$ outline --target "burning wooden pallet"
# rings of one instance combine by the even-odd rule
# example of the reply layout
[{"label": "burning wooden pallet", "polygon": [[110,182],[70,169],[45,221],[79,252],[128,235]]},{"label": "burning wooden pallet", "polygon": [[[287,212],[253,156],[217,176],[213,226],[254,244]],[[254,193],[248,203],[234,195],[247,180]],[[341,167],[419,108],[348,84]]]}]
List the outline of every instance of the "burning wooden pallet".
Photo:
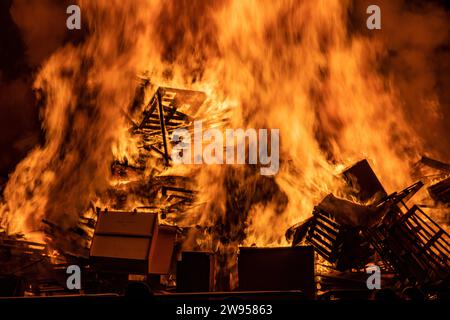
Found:
[{"label": "burning wooden pallet", "polygon": [[[188,102],[192,113],[195,112],[203,102],[205,98],[205,94],[201,92],[160,87],[150,100],[143,113],[143,118],[140,123],[133,128],[133,133],[142,135],[143,148],[148,151],[154,150],[163,157],[166,165],[168,165],[170,158],[168,147],[168,136],[170,137],[174,130],[181,128],[187,128],[192,124],[193,118],[178,110],[184,102]],[[184,96],[184,100],[178,96]]]},{"label": "burning wooden pallet", "polygon": [[16,296],[23,295],[27,285],[34,282],[40,274],[47,272],[51,267],[50,256],[47,254],[46,245],[26,240],[22,235],[8,235],[4,232],[0,234],[0,296]]},{"label": "burning wooden pallet", "polygon": [[399,210],[395,204],[390,211],[378,225],[372,227],[351,229],[341,225],[336,221],[332,214],[322,211],[316,208],[313,214],[313,218],[309,224],[306,241],[311,244],[319,255],[332,264],[336,270],[343,271],[351,269],[361,269],[372,255],[374,248],[384,264],[388,267],[389,272],[393,272],[406,285],[418,286],[422,288],[447,288],[450,280],[450,238],[448,234],[416,205],[409,208],[405,206],[405,213]]},{"label": "burning wooden pallet", "polygon": [[404,205],[403,211],[395,209],[390,211],[386,217],[377,226],[369,228],[364,231],[365,236],[383,259],[398,275],[401,279],[408,280],[411,284],[428,285],[436,284],[440,281],[448,282],[450,274],[450,236],[422,210],[416,204],[410,208]]},{"label": "burning wooden pallet", "polygon": [[[370,240],[364,236],[363,231],[369,227],[365,224],[352,224],[338,219],[337,211],[343,209],[338,207],[333,203],[330,209],[330,205],[321,205],[314,207],[313,216],[308,223],[308,229],[306,233],[306,241],[312,244],[318,253],[326,260],[334,264],[336,270],[344,271],[354,268],[362,268],[370,259],[374,252],[370,245]],[[402,203],[420,189],[423,184],[419,182],[398,193],[394,193],[387,197],[370,211],[362,211],[362,214],[372,215],[376,212],[381,212],[386,204],[394,210],[398,203]],[[380,211],[376,209],[380,207]]]},{"label": "burning wooden pallet", "polygon": [[[189,187],[186,182],[187,177],[163,175],[164,169],[170,165],[170,137],[174,130],[181,128],[191,129],[193,118],[186,113],[196,114],[206,99],[206,95],[202,92],[163,87],[158,87],[149,102],[143,105],[144,110],[138,122],[134,121],[129,117],[132,124],[131,132],[139,137],[141,152],[137,161],[132,165],[126,161],[115,161],[112,166],[113,173],[118,180],[125,179],[126,183],[122,185],[122,189],[114,188],[111,192],[112,197],[117,199],[115,209],[122,209],[121,204],[125,203],[128,195],[138,193],[141,197],[155,200],[145,204],[139,209],[160,209],[164,211],[164,215],[176,212],[180,212],[187,206],[193,203],[195,193]],[[151,169],[151,177],[143,182],[141,178],[144,174],[151,152],[155,152],[158,159],[163,159],[162,163],[158,162]],[[142,104],[142,99],[135,98],[137,104]],[[145,95],[141,92],[139,96]]]},{"label": "burning wooden pallet", "polygon": [[[299,243],[304,239],[315,247],[316,252],[329,262],[333,264],[336,270],[342,271],[363,266],[372,255],[371,248],[375,249],[382,260],[399,278],[410,284],[424,287],[436,285],[440,282],[448,285],[450,274],[450,236],[418,206],[408,207],[406,203],[424,184],[419,181],[400,192],[396,192],[367,207],[328,196],[314,209],[312,217],[302,224],[294,226],[286,233],[293,240],[293,245]],[[358,217],[372,215],[372,219],[359,219]]]},{"label": "burning wooden pallet", "polygon": [[313,216],[306,238],[307,242],[311,243],[319,254],[328,261],[334,264],[337,270],[343,271],[353,268],[359,268],[364,266],[373,253],[368,243],[360,234],[360,228],[353,228],[340,225],[333,216],[333,215],[317,207],[313,210]]},{"label": "burning wooden pallet", "polygon": [[5,233],[0,233],[0,260],[2,263],[0,273],[4,275],[11,274],[20,274],[25,272],[36,264],[48,258],[45,244],[29,241],[27,241],[22,235],[8,235]]}]

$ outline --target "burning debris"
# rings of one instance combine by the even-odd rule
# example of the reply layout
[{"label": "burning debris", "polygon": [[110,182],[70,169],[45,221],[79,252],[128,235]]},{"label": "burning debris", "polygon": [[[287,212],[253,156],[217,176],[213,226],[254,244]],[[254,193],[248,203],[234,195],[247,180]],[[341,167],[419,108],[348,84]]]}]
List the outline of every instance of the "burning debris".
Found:
[{"label": "burning debris", "polygon": [[[303,241],[310,243],[319,255],[334,266],[337,271],[343,271],[362,268],[369,263],[382,264],[389,272],[393,272],[403,282],[402,286],[415,286],[427,291],[437,290],[443,292],[448,292],[450,277],[450,235],[416,205],[410,207],[405,203],[425,184],[418,182],[402,191],[381,197],[375,197],[371,204],[365,205],[337,198],[331,194],[326,197],[314,208],[313,216],[304,222],[290,228],[287,232],[286,236],[293,241],[294,246],[299,244]],[[361,175],[355,179],[350,179],[351,183],[358,181],[358,192],[352,194],[357,199],[366,201],[370,199],[367,194],[375,196],[380,192],[385,195],[384,190],[367,162],[363,161],[344,172],[344,176],[348,177],[350,172],[356,172],[355,168],[365,167],[363,171],[367,180],[373,181],[378,186],[375,190],[372,184],[361,184]]]},{"label": "burning debris", "polygon": [[[372,42],[350,28],[353,1],[326,1],[327,5],[287,1],[254,3],[245,1],[200,2],[116,1],[93,1],[83,1],[87,26],[91,26],[78,42],[61,48],[41,67],[34,84],[41,110],[44,141],[33,149],[10,176],[6,185],[1,181],[0,232],[0,276],[10,289],[8,295],[44,295],[72,293],[65,285],[67,265],[78,265],[83,273],[82,293],[126,292],[129,284],[146,283],[157,294],[230,291],[295,291],[303,298],[327,298],[355,290],[367,294],[364,279],[366,266],[374,263],[383,273],[383,285],[397,292],[410,286],[430,295],[447,291],[449,284],[449,255],[448,216],[450,181],[450,165],[423,156],[421,165],[438,172],[411,185],[411,164],[426,148],[402,109],[405,104],[382,62],[388,49],[381,40]],[[194,149],[204,143],[195,139],[197,131],[215,129],[221,133],[210,153],[216,155],[229,146],[223,144],[223,131],[243,132],[242,145],[254,152],[218,161],[209,166],[176,162],[172,150],[178,150],[171,136],[181,129],[194,134]],[[269,160],[269,152],[276,154],[272,175],[264,176],[263,165],[272,164],[261,161],[261,141],[268,142],[267,128],[276,133],[262,158]],[[342,167],[363,156],[372,159],[380,181],[366,159],[358,162],[340,174]],[[436,209],[446,220],[427,213],[425,207]],[[247,132],[265,135],[265,139],[252,139]],[[414,194],[421,202],[407,204]],[[436,101],[423,98],[434,110]],[[241,23],[250,17],[258,23]],[[138,82],[135,76],[148,69]],[[195,125],[196,120],[204,124],[200,130]],[[423,185],[430,196],[421,194]]]},{"label": "burning debris", "polygon": [[[116,159],[111,165],[112,185],[99,199],[110,206],[102,211],[92,203],[90,209],[81,216],[76,226],[66,229],[46,219],[41,220],[51,247],[4,234],[0,245],[3,261],[9,261],[1,275],[10,281],[15,277],[22,278],[28,287],[28,294],[60,294],[65,293],[63,271],[71,262],[81,266],[87,275],[83,285],[87,292],[123,292],[133,278],[150,283],[154,289],[173,290],[175,283],[177,292],[230,290],[233,277],[239,276],[237,290],[302,290],[309,299],[315,297],[314,264],[311,248],[331,265],[331,269],[318,275],[322,298],[351,295],[352,290],[361,290],[361,280],[351,280],[370,263],[377,263],[389,277],[382,280],[394,288],[400,280],[403,286],[416,286],[426,291],[447,288],[449,276],[449,235],[416,205],[408,207],[406,203],[424,184],[419,182],[401,191],[388,195],[367,161],[363,160],[344,171],[340,176],[345,183],[343,192],[349,199],[343,199],[330,194],[314,207],[311,217],[288,229],[286,236],[294,248],[251,248],[239,247],[247,236],[245,226],[251,206],[258,203],[275,203],[279,211],[288,205],[288,198],[271,178],[260,176],[254,180],[254,188],[248,189],[248,183],[253,167],[245,166],[249,176],[244,187],[231,174],[226,182],[230,193],[226,203],[228,220],[217,220],[215,225],[185,224],[191,211],[203,208],[194,189],[195,172],[191,171],[184,175],[164,173],[171,169],[170,142],[168,137],[177,127],[192,130],[194,117],[187,114],[197,114],[205,100],[204,93],[170,88],[158,88],[145,106],[138,122],[127,114],[131,126],[130,133],[138,140],[139,152],[134,159]],[[207,237],[217,245],[216,250],[191,252],[184,249],[187,240]],[[426,163],[445,171],[446,165],[427,160]],[[272,274],[271,282],[259,283],[264,274]],[[11,292],[22,292],[19,282]],[[200,268],[203,276],[192,276]],[[143,104],[137,97],[133,104]],[[428,188],[435,191],[438,183]],[[255,268],[254,259],[260,260]]]},{"label": "burning debris", "polygon": [[2,277],[9,274],[16,275],[20,275],[24,272],[27,272],[29,268],[31,268],[39,262],[46,259],[49,260],[49,256],[46,252],[46,247],[44,244],[27,241],[21,235],[8,235],[4,232],[0,234],[0,259],[2,267]]},{"label": "burning debris", "polygon": [[[139,138],[141,151],[131,164],[127,159],[113,161],[111,171],[114,183],[101,197],[115,211],[101,210],[92,202],[90,209],[81,215],[76,226],[65,228],[50,220],[44,219],[40,222],[48,244],[31,242],[19,235],[1,234],[0,253],[1,275],[8,278],[20,276],[28,286],[34,287],[28,294],[44,293],[39,287],[45,286],[46,295],[66,292],[63,267],[72,263],[82,266],[87,275],[85,287],[90,288],[89,282],[98,282],[100,291],[115,287],[115,291],[122,292],[126,283],[110,279],[108,274],[168,274],[177,230],[173,223],[180,220],[188,209],[194,205],[195,191],[189,188],[190,178],[177,175],[163,175],[159,174],[171,163],[167,152],[168,144],[167,135],[176,128],[189,126],[190,117],[178,110],[187,109],[192,112],[196,112],[206,97],[203,93],[178,89],[158,88],[143,112],[141,120],[137,126],[130,117],[132,135]],[[43,274],[53,280],[53,284],[40,283]],[[130,203],[135,204],[138,198],[141,205],[131,210]],[[152,164],[150,173],[148,166],[149,160]],[[166,257],[165,262],[161,260],[162,255]]]},{"label": "burning debris", "polygon": [[[192,118],[177,109],[186,108],[185,103],[190,101],[190,107],[189,111],[194,114],[198,111],[198,109],[206,98],[204,93],[192,91],[166,88],[158,88],[155,94],[146,107],[144,112],[142,121],[138,124],[133,124],[133,134],[141,135],[142,143],[142,148],[148,151],[155,151],[164,158],[164,165],[168,165],[170,157],[168,149],[169,140],[174,130],[182,128],[189,128],[192,124]],[[182,99],[183,96],[188,96],[191,100]]]},{"label": "burning debris", "polygon": [[[152,283],[152,287],[167,290],[176,283],[177,291],[182,292],[230,290],[230,277],[238,275],[239,290],[303,290],[309,298],[315,297],[314,272],[299,271],[287,272],[297,265],[314,271],[314,258],[307,258],[302,252],[309,249],[300,244],[309,244],[319,256],[331,264],[331,269],[318,275],[323,298],[351,295],[352,290],[362,290],[352,278],[369,263],[377,263],[390,278],[383,280],[394,288],[400,280],[403,286],[416,286],[424,290],[448,288],[450,251],[448,234],[416,205],[408,207],[406,203],[424,184],[419,182],[401,191],[388,195],[367,161],[363,160],[344,171],[340,176],[345,182],[344,193],[350,201],[330,194],[315,206],[311,217],[288,229],[286,236],[294,248],[266,249],[237,247],[245,240],[245,223],[248,210],[253,205],[243,198],[249,188],[242,189],[233,178],[228,183],[232,196],[226,205],[230,220],[212,226],[188,225],[182,226],[189,212],[202,207],[192,186],[192,172],[185,176],[161,174],[171,167],[169,134],[178,128],[192,129],[193,117],[186,114],[198,112],[205,99],[204,93],[168,88],[158,88],[143,110],[140,122],[129,116],[131,134],[138,138],[140,150],[136,159],[115,160],[110,167],[114,182],[104,195],[112,210],[101,210],[94,205],[80,218],[77,226],[65,230],[49,220],[42,220],[46,237],[51,240],[52,255],[47,246],[4,234],[0,245],[3,261],[9,261],[2,270],[2,277],[25,279],[30,294],[60,294],[65,291],[62,272],[69,263],[80,264],[87,275],[84,285],[85,290],[92,292],[108,291],[122,293],[128,282],[134,278]],[[256,193],[251,195],[252,201],[276,202],[279,209],[285,207],[288,200],[271,178],[260,176],[255,182]],[[219,246],[215,252],[189,252],[182,249],[185,240],[202,234],[212,238]],[[259,279],[268,273],[272,274],[272,282],[260,285]],[[445,171],[447,166],[426,159],[427,164]],[[260,259],[261,270],[254,267],[253,259]],[[429,187],[430,194],[441,184],[444,180]],[[193,272],[201,268],[203,276],[193,277]],[[44,270],[48,280],[40,279]],[[131,208],[137,201],[142,204]]]},{"label": "burning debris", "polygon": [[8,235],[3,232],[0,236],[0,296],[10,296],[37,295],[46,295],[50,287],[54,287],[55,291],[64,291],[64,269],[62,273],[57,271],[61,265],[62,259],[48,248],[45,244],[28,241],[21,235]]},{"label": "burning debris", "polygon": [[375,248],[385,263],[389,265],[396,274],[402,279],[407,281],[410,285],[422,287],[426,289],[434,286],[442,289],[447,290],[449,285],[450,267],[450,236],[417,206],[415,205],[409,208],[404,204],[404,211],[397,210],[397,208],[393,208],[377,226],[365,230],[365,236]]}]

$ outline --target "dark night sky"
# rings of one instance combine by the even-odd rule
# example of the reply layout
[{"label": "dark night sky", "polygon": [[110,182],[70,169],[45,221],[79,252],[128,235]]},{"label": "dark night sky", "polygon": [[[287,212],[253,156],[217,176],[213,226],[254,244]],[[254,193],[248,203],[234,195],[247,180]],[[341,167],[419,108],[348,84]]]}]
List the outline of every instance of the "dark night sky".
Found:
[{"label": "dark night sky", "polygon": [[[4,180],[7,176],[32,147],[43,141],[43,135],[40,128],[39,109],[34,97],[32,89],[33,78],[39,68],[52,53],[65,43],[82,41],[84,31],[69,31],[65,28],[66,8],[72,1],[66,0],[0,0],[0,178]],[[450,1],[393,1],[399,5],[391,5],[389,0],[375,1],[355,0],[355,11],[364,12],[365,3],[386,3],[386,10],[381,4],[383,17],[387,16],[385,28],[389,29],[389,24],[404,28],[423,28],[423,32],[418,29],[423,38],[432,37],[436,23],[427,23],[427,13],[432,15],[436,12],[444,12],[446,24],[438,26],[445,37],[423,42],[406,39],[393,33],[386,40],[392,54],[390,60],[386,62],[390,71],[395,73],[400,90],[404,96],[406,104],[410,104],[410,116],[418,131],[425,131],[420,121],[421,115],[415,111],[413,105],[418,93],[426,94],[431,90],[438,94],[443,114],[442,128],[436,131],[441,137],[442,148],[436,152],[444,160],[450,160],[450,136],[448,128],[450,124],[450,103],[449,80],[450,68],[449,20]],[[408,52],[416,50],[418,54],[410,56],[429,58],[430,64],[416,64],[414,60],[403,59],[402,55],[406,47]],[[411,17],[419,19],[423,26],[411,25]],[[357,16],[352,23],[357,25],[364,21]],[[435,136],[426,135],[425,140],[432,143]],[[425,81],[413,81],[424,76]],[[420,8],[424,2],[428,9]]]}]

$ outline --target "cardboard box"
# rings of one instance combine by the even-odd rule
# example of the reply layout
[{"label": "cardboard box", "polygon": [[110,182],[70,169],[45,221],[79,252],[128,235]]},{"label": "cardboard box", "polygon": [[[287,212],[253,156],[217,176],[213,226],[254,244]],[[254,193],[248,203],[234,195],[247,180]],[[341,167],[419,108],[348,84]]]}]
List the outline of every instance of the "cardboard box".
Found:
[{"label": "cardboard box", "polygon": [[157,213],[110,211],[101,211],[99,215],[90,251],[90,259],[98,270],[109,272],[120,272],[134,274],[167,274],[169,270],[176,234],[176,227],[159,225]]}]

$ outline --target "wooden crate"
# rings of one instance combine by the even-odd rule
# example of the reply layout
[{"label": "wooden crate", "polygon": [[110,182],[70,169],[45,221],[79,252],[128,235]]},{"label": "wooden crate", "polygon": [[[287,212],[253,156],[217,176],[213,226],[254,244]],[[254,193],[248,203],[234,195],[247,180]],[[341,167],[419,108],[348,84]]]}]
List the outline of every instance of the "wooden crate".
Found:
[{"label": "wooden crate", "polygon": [[402,211],[400,208],[390,211],[381,224],[364,231],[365,235],[380,255],[402,279],[407,280],[414,284],[425,285],[448,280],[450,275],[450,236],[422,210],[416,205],[409,208],[405,205]]}]

